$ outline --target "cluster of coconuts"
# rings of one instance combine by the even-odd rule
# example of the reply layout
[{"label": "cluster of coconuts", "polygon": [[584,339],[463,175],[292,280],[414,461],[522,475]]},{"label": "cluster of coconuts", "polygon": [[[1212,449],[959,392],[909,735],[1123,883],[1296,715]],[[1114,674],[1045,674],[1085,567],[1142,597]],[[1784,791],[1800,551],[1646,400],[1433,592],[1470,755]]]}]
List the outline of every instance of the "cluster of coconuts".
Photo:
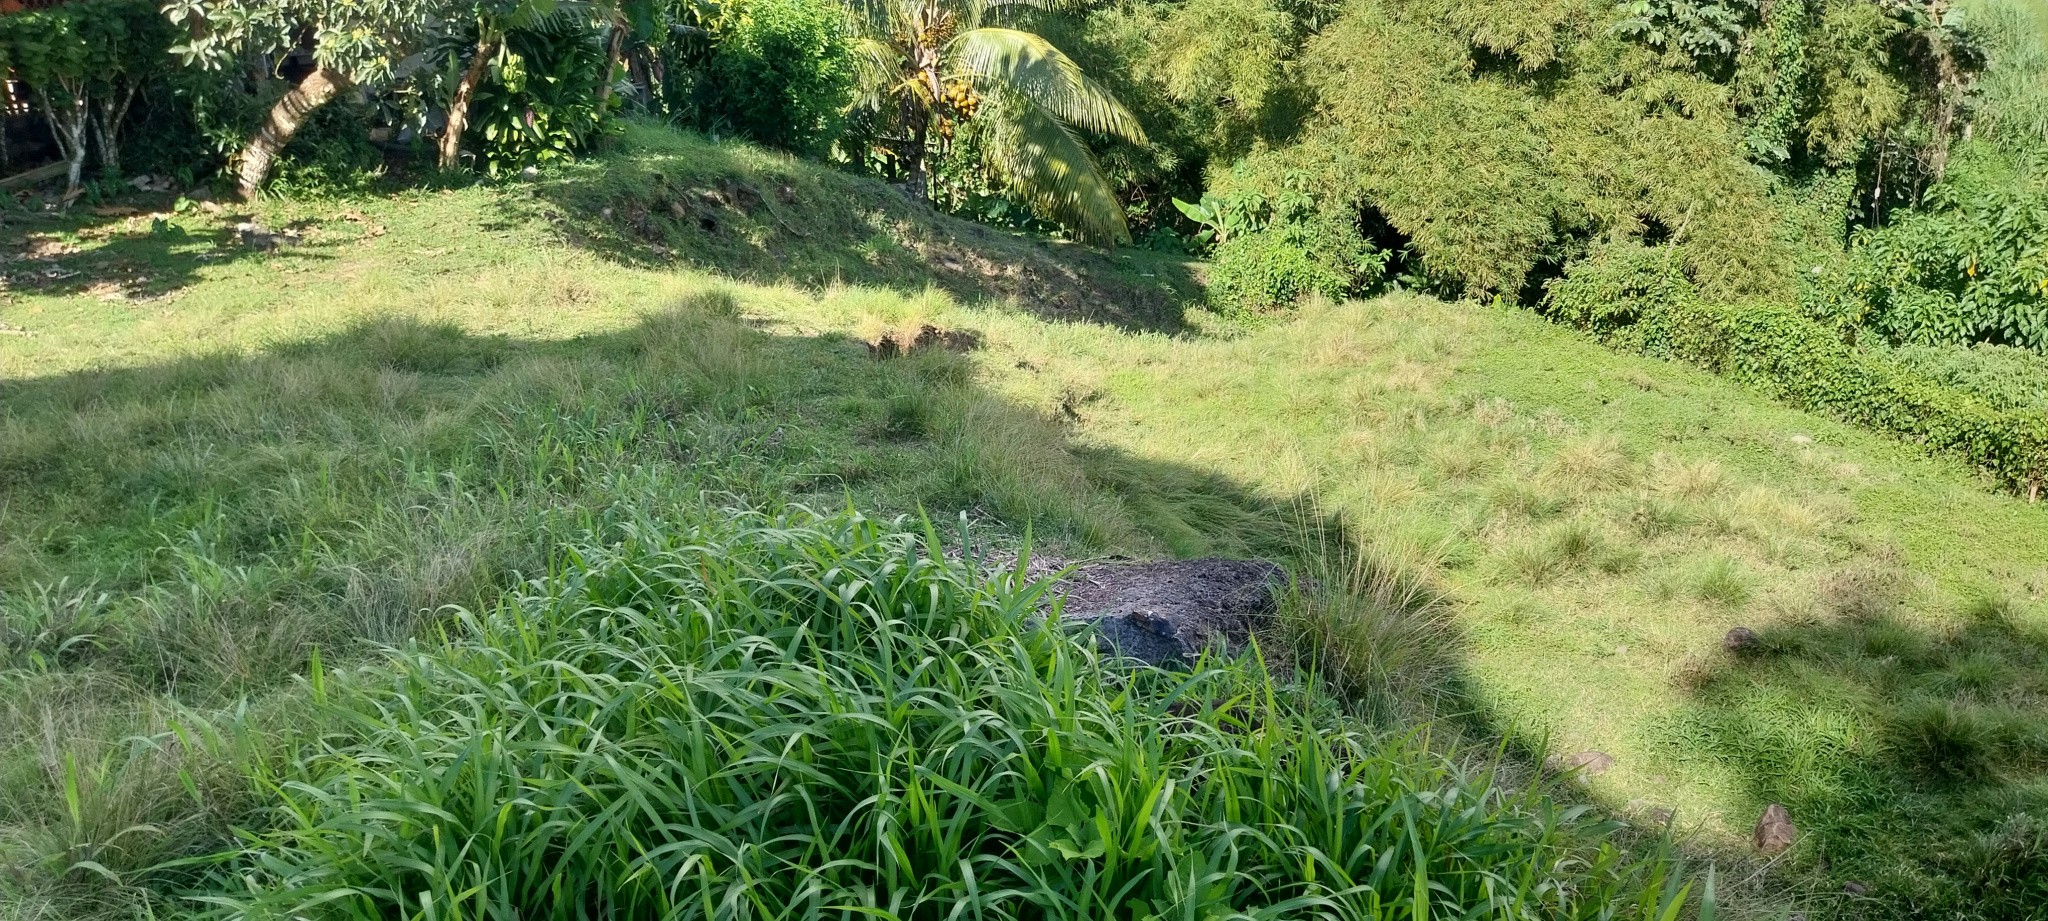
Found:
[{"label": "cluster of coconuts", "polygon": [[963,79],[952,81],[946,85],[939,100],[940,110],[936,123],[937,130],[941,137],[951,141],[958,125],[972,118],[981,104],[981,97],[973,89],[969,82]]}]

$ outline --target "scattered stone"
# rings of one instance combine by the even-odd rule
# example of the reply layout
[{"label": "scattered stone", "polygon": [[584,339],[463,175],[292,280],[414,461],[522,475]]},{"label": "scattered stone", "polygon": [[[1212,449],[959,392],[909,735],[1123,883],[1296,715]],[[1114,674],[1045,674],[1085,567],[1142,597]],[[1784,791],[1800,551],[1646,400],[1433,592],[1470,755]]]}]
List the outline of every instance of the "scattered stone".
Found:
[{"label": "scattered stone", "polygon": [[261,250],[273,251],[282,246],[297,246],[301,241],[300,234],[289,230],[282,233],[275,233],[254,222],[242,222],[234,226],[235,237],[244,245]]},{"label": "scattered stone", "polygon": [[1222,559],[1200,559],[1183,561],[1094,563],[1079,566],[1050,593],[1062,602],[1061,620],[1093,630],[1102,649],[1160,667],[1186,667],[1209,649],[1240,650],[1254,629],[1276,612],[1278,592],[1288,583],[1286,571],[1268,562]]},{"label": "scattered stone", "polygon": [[1843,891],[1850,896],[1862,896],[1868,893],[1868,887],[1861,883],[1855,881],[1851,881],[1844,884]]},{"label": "scattered stone", "polygon": [[1767,806],[1756,824],[1753,834],[1753,843],[1757,850],[1766,854],[1776,854],[1789,848],[1795,841],[1797,832],[1789,817],[1789,812],[1783,805],[1774,803]]},{"label": "scattered stone", "polygon": [[1585,778],[1605,773],[1613,767],[1615,759],[1607,753],[1595,750],[1590,750],[1568,755],[1552,754],[1545,759],[1544,766],[1546,773],[1557,774],[1573,774],[1581,778]]},{"label": "scattered stone", "polygon": [[1740,654],[1756,651],[1761,647],[1761,638],[1752,630],[1746,627],[1738,626],[1728,631],[1721,642],[1725,651]]}]

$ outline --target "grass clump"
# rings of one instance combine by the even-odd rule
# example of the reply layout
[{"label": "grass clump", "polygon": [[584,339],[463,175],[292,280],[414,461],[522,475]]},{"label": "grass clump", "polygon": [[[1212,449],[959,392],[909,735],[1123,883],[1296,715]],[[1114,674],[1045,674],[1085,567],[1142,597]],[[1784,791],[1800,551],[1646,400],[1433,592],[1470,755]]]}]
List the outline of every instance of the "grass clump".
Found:
[{"label": "grass clump", "polygon": [[1043,589],[1012,573],[985,580],[937,552],[938,537],[849,514],[708,514],[688,525],[631,524],[620,542],[573,547],[557,569],[487,612],[461,615],[462,639],[407,650],[390,670],[312,677],[314,691],[347,729],[317,742],[270,782],[278,825],[234,854],[211,901],[220,916],[388,917],[432,908],[443,916],[562,918],[596,915],[686,917],[1083,918],[1319,915],[1332,918],[1429,919],[1448,909],[1470,918],[1671,918],[1690,888],[1667,858],[1632,859],[1595,837],[1607,829],[1536,794],[1508,794],[1411,743],[1378,737],[1350,724],[1328,700],[1281,690],[1260,670],[1213,660],[1185,674],[1119,669],[1036,618]]}]

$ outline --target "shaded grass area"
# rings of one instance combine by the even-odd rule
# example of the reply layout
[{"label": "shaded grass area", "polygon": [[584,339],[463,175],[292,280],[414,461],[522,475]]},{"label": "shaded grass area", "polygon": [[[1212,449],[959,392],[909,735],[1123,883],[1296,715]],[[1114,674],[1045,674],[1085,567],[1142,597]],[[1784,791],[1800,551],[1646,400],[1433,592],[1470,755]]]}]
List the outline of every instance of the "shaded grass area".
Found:
[{"label": "shaded grass area", "polygon": [[[748,570],[749,553],[833,554],[842,580],[855,562],[903,564],[914,547],[847,520],[848,540],[796,540],[807,518],[774,525],[725,550],[701,549],[755,507],[804,496],[820,503],[961,513],[1001,544],[1033,538],[1072,551],[1160,552],[1098,475],[1163,491],[1189,528],[1234,527],[1276,549],[1296,510],[1194,468],[1097,449],[1076,458],[1057,424],[978,387],[969,357],[938,349],[881,362],[849,335],[779,336],[748,320],[732,288],[711,284],[624,330],[551,341],[477,334],[400,315],[261,351],[7,381],[0,473],[10,521],[29,523],[0,547],[3,580],[0,846],[8,917],[80,917],[181,910],[180,894],[223,895],[222,912],[262,914],[351,886],[364,894],[327,908],[380,912],[382,886],[528,910],[659,903],[667,890],[609,886],[615,856],[676,827],[612,826],[660,791],[661,772],[632,769],[603,780],[585,769],[629,757],[720,769],[668,793],[738,782],[722,765],[756,763],[758,804],[732,803],[700,827],[741,840],[785,841],[741,826],[803,809],[773,778],[821,777],[809,806],[901,837],[880,851],[843,829],[805,849],[699,853],[702,891],[757,896],[787,908],[908,893],[894,908],[952,903],[1029,916],[1097,917],[1143,904],[1278,906],[1380,917],[1483,902],[1482,891],[1562,916],[1659,915],[1694,891],[1672,863],[1605,839],[1616,829],[1354,721],[1328,699],[1217,663],[1186,679],[1104,672],[1091,654],[1021,627],[1017,587],[981,587],[956,567],[916,561],[884,571],[916,580],[914,623],[851,621],[863,596],[829,592],[830,611],[724,602],[789,575]],[[634,662],[641,682],[708,680],[646,669],[655,650],[689,673],[803,642],[805,624],[838,636],[815,652],[844,659],[830,675],[901,666],[890,694],[1004,713],[1016,753],[988,749],[995,723],[903,708],[875,688],[827,685],[819,701],[866,701],[838,721],[790,715],[743,732],[722,709],[694,759],[636,742],[628,724],[684,717],[600,707],[625,722],[586,737],[602,750],[573,754],[566,723],[529,746],[513,659],[532,666],[533,693],[565,691],[550,668]],[[1344,662],[1355,699],[1386,726],[1450,670],[1429,620],[1399,621],[1425,609],[1363,564],[1290,609],[1291,634],[1370,638],[1371,661]],[[525,778],[534,823],[441,824],[436,812],[507,778]],[[816,317],[945,318],[946,304],[847,290],[811,305]],[[730,749],[780,739],[789,727],[814,727],[804,768]],[[357,668],[385,645],[446,632],[457,644],[415,646],[397,676]],[[1223,802],[1267,803],[1261,838],[1216,823]],[[811,866],[827,888],[792,897],[786,874],[725,875],[727,868]],[[731,675],[718,699],[788,687],[804,674]],[[570,698],[658,706],[633,686],[602,680]],[[708,603],[717,620],[647,619],[655,600]],[[976,667],[928,673],[929,652],[997,656]],[[229,847],[236,827],[263,835],[224,862],[188,860]],[[709,583],[682,562],[713,559],[739,568]],[[569,814],[596,837],[573,847],[554,831]],[[701,659],[674,631],[716,625]],[[590,874],[559,898],[560,868],[587,860]],[[487,731],[472,718],[500,704],[507,721]],[[499,608],[497,598],[524,578],[533,593]],[[669,866],[682,842],[634,858]],[[865,741],[839,730],[904,722]],[[905,644],[863,665],[864,643]],[[458,673],[489,681],[486,697],[469,696]],[[1320,853],[1332,861],[1304,877],[1290,868]],[[1320,644],[1302,644],[1301,664],[1327,664]],[[869,770],[877,753],[905,760],[880,776]],[[594,622],[623,646],[590,647]],[[847,788],[882,781],[881,800]],[[432,842],[469,841],[458,857]]]},{"label": "shaded grass area", "polygon": [[794,495],[877,508],[926,508],[1035,524],[1048,544],[1146,546],[1108,500],[1091,492],[1051,426],[974,391],[960,357],[943,351],[880,364],[852,339],[771,337],[740,319],[730,292],[713,288],[624,331],[546,343],[470,334],[448,325],[395,317],[251,356],[219,355],[136,368],[10,380],[0,388],[0,494],[9,526],[0,545],[0,787],[0,843],[34,895],[91,901],[100,867],[122,878],[222,835],[254,805],[240,795],[188,796],[187,782],[218,793],[238,787],[229,765],[125,740],[232,716],[252,695],[259,709],[296,707],[290,677],[304,674],[317,650],[338,662],[441,625],[444,604],[481,608],[521,577],[543,574],[563,554],[561,536],[606,530],[622,516],[680,514],[710,502],[773,503]]}]

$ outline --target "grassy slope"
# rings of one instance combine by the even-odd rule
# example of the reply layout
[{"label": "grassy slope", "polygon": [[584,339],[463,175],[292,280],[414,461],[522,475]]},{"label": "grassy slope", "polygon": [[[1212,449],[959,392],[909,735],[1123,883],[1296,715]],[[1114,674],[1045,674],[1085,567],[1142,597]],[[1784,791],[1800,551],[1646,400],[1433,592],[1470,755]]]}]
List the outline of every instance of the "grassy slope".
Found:
[{"label": "grassy slope", "polygon": [[[1765,801],[1787,801],[1808,837],[1793,859],[1938,912],[1978,873],[2025,863],[2025,847],[1971,851],[1970,833],[2038,803],[2038,747],[2024,735],[2042,700],[2038,597],[2048,579],[2048,527],[2037,510],[1980,489],[1969,473],[1872,436],[1784,409],[1697,372],[1613,354],[1529,317],[1404,297],[1308,311],[1285,324],[1215,336],[1182,335],[1173,304],[1191,285],[1171,262],[1063,253],[913,213],[881,188],[753,152],[636,131],[639,154],[538,185],[267,207],[270,226],[314,220],[307,245],[266,256],[229,244],[222,218],[110,219],[83,235],[30,223],[14,249],[51,257],[19,263],[0,320],[36,335],[0,338],[6,376],[0,431],[0,590],[7,591],[6,783],[35,791],[67,749],[92,762],[174,700],[205,705],[296,672],[311,644],[404,635],[419,609],[484,599],[514,571],[543,567],[552,548],[532,536],[585,526],[610,502],[711,489],[894,509],[965,510],[1076,550],[1130,552],[1295,554],[1313,517],[1377,564],[1449,592],[1464,630],[1460,678],[1475,721],[1568,751],[1600,747],[1618,759],[1593,792],[1625,812],[1671,807],[1709,843],[1735,840]],[[875,363],[858,339],[929,321],[980,333],[981,352]],[[55,804],[14,796],[0,819],[15,842],[68,833]],[[1958,699],[1974,729],[1879,706],[1902,693]],[[1782,651],[1740,663],[1718,651],[1722,632],[1742,623]]]},{"label": "grassy slope", "polygon": [[[2048,586],[2048,529],[2036,508],[1981,488],[1970,473],[1869,434],[1776,406],[1706,374],[1614,354],[1529,316],[1391,297],[1368,304],[1309,311],[1292,322],[1230,342],[1126,340],[1027,324],[995,335],[1035,363],[1065,367],[1071,384],[1093,396],[1083,435],[1139,458],[1170,458],[1344,516],[1357,539],[1401,559],[1452,593],[1467,636],[1466,671],[1483,722],[1565,752],[1599,748],[1618,760],[1593,789],[1614,805],[1648,819],[1666,807],[1710,841],[1737,844],[1766,802],[1786,802],[1808,835],[1807,866],[1829,859],[1835,883],[1879,884],[1888,906],[1940,913],[1972,898],[1959,879],[2032,872],[2038,853],[2007,817],[2040,809],[2042,590]],[[1169,499],[1140,521],[1185,554],[1242,551],[1242,536],[1184,526]],[[1719,650],[1723,633],[1738,624],[1757,630],[1778,653],[1741,661]],[[1981,908],[1989,916],[2018,917],[2031,893]],[[1955,729],[1946,718],[1957,710],[1983,724]]]}]

